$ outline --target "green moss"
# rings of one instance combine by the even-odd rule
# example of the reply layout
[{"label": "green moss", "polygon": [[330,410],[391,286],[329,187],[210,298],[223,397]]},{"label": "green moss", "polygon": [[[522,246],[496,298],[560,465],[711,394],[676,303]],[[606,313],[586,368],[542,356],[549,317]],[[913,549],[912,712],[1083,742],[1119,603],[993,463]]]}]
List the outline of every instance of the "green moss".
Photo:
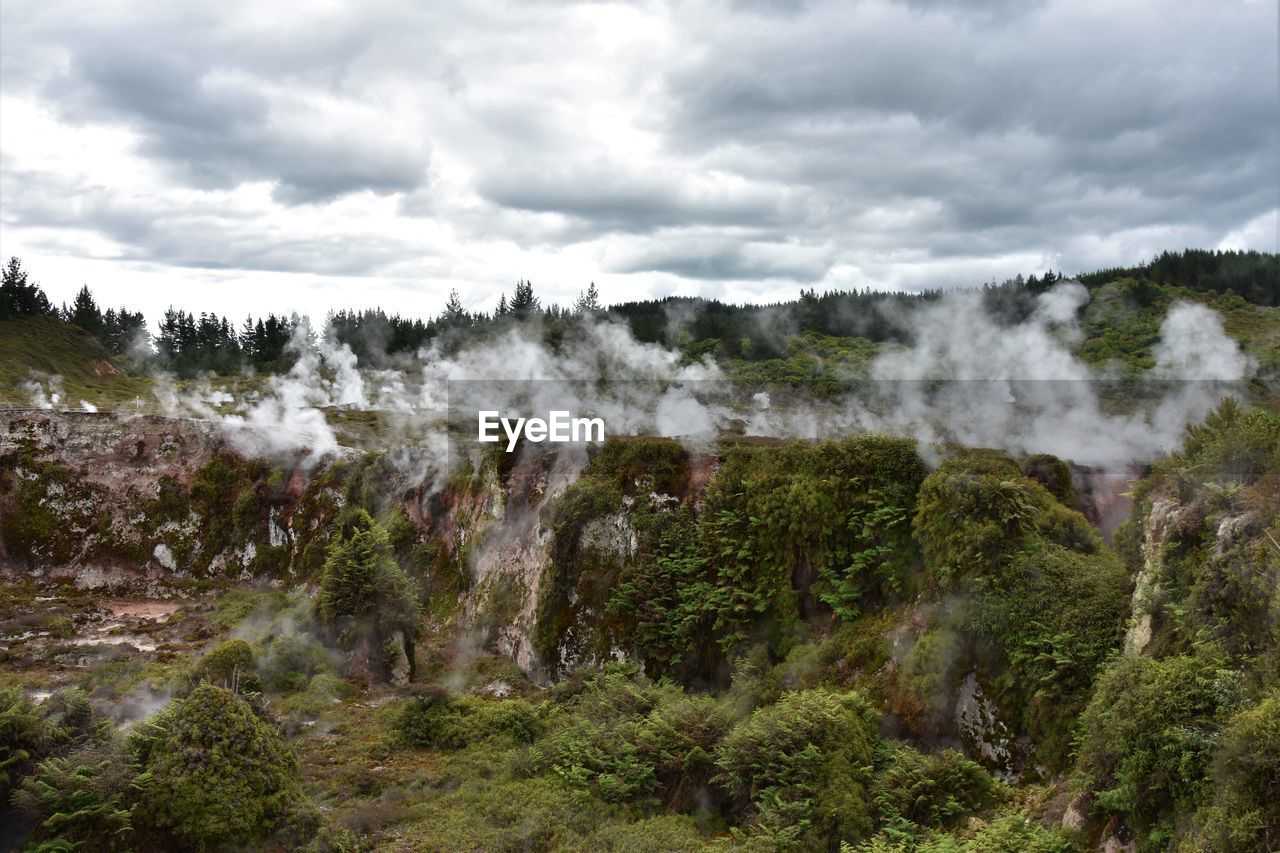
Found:
[{"label": "green moss", "polygon": [[65,466],[55,462],[41,461],[28,453],[15,458],[9,456],[0,467],[0,486],[6,494],[0,495],[4,509],[0,514],[0,533],[10,554],[25,561],[31,568],[68,564],[86,550],[86,539],[91,546],[96,540],[95,534],[107,520],[102,510],[104,491],[99,487],[87,482]]},{"label": "green moss", "polygon": [[198,519],[198,551],[189,554],[186,560],[198,566],[207,566],[219,555],[247,541],[257,541],[263,538],[260,528],[265,520],[266,505],[261,498],[261,481],[267,476],[267,468],[260,462],[247,460],[225,451],[219,451],[195,473],[189,492],[190,507]]}]

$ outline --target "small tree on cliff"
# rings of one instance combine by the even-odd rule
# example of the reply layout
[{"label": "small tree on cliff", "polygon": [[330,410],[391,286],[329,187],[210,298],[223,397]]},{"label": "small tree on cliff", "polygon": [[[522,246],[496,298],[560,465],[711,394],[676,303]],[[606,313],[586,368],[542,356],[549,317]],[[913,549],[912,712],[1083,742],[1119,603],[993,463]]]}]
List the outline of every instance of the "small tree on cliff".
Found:
[{"label": "small tree on cliff", "polygon": [[320,621],[347,651],[358,651],[363,647],[366,655],[380,652],[401,637],[406,641],[408,658],[412,662],[412,641],[416,638],[419,618],[418,593],[415,582],[407,576],[396,562],[385,530],[363,509],[355,509],[343,519],[336,539],[331,543],[322,574],[318,607]]}]

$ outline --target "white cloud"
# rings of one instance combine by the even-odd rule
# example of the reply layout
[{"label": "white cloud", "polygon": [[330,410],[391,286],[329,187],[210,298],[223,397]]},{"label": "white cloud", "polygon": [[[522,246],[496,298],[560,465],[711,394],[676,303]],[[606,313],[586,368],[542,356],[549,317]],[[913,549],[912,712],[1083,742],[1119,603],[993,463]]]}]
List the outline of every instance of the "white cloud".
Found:
[{"label": "white cloud", "polygon": [[106,304],[129,303],[153,317],[170,302],[231,315],[302,308],[310,313],[373,303],[408,313],[436,313],[453,286],[471,307],[488,308],[520,277],[531,278],[544,300],[567,303],[592,279],[609,302],[675,292],[744,300],[790,299],[801,286],[915,289],[973,283],[1052,268],[1071,272],[1144,260],[1161,250],[1195,246],[1277,250],[1276,150],[1280,145],[1274,3],[1139,0],[1120,15],[1103,0],[967,4],[939,0],[767,2],[516,3],[406,4],[392,0],[323,3],[241,2],[204,6],[11,0],[0,12],[0,253],[20,255],[58,301],[87,281]]}]

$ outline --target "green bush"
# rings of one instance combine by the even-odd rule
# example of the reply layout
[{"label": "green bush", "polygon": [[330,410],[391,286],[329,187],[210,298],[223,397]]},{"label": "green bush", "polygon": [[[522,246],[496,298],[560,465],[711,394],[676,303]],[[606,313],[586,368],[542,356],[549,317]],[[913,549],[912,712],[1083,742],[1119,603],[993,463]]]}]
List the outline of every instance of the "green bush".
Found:
[{"label": "green bush", "polygon": [[150,829],[171,834],[179,843],[199,850],[247,844],[263,839],[287,816],[297,796],[295,758],[275,726],[257,716],[249,704],[227,689],[204,683],[134,731],[129,746],[142,772],[138,780],[143,792],[140,818]]},{"label": "green bush", "polygon": [[1025,536],[1032,530],[1043,501],[1038,499],[1039,494],[1048,495],[1041,486],[1025,478],[1015,463],[1005,455],[992,451],[973,451],[946,459],[921,485],[914,527],[932,582],[937,588],[947,588],[962,577],[986,573],[1021,545]]},{"label": "green bush", "polygon": [[292,692],[305,689],[310,681],[322,674],[332,674],[334,669],[329,650],[314,636],[298,631],[288,631],[274,637],[256,661],[257,669],[267,689],[278,692]]},{"label": "green bush", "polygon": [[732,719],[716,701],[706,696],[678,696],[658,704],[634,729],[633,740],[637,757],[651,768],[657,792],[668,807],[678,811],[691,811],[697,807],[697,796],[709,788],[716,771],[715,750],[729,729]]},{"label": "green bush", "polygon": [[55,756],[42,761],[31,775],[24,779],[12,799],[13,806],[34,826],[31,841],[49,844],[57,842],[88,849],[108,850],[129,849],[133,813],[136,807],[133,797],[134,766],[114,744],[89,743],[64,756]]},{"label": "green bush", "polygon": [[998,451],[970,450],[947,459],[922,484],[913,530],[921,545],[932,586],[939,589],[951,588],[965,577],[995,575],[1008,558],[1020,550],[1032,534],[1059,545],[1088,554],[1102,549],[1101,539],[1081,514],[1059,503],[1044,486],[1024,476],[1020,468],[1006,455]]},{"label": "green bush", "polygon": [[643,490],[672,495],[682,495],[687,487],[689,454],[681,443],[673,439],[645,437],[614,437],[608,438],[591,461],[587,473],[628,494],[636,492],[638,483]]},{"label": "green bush", "polygon": [[661,815],[628,823],[608,823],[592,832],[580,841],[569,844],[566,849],[590,853],[700,853],[708,848],[693,819],[682,815]]},{"label": "green bush", "polygon": [[963,665],[969,658],[964,636],[949,627],[941,626],[926,632],[917,639],[905,657],[895,679],[896,691],[892,709],[901,716],[914,728],[932,728],[938,723],[941,712],[949,706],[949,696],[959,682]]},{"label": "green bush", "polygon": [[965,628],[996,654],[978,662],[985,670],[996,701],[1037,744],[1036,761],[1056,770],[1068,765],[1071,753],[1072,725],[1083,709],[1102,665],[1118,647],[1122,638],[1129,591],[1127,573],[1110,553],[1084,554],[1034,539],[995,578],[973,577],[964,585],[970,596]]},{"label": "green bush", "polygon": [[1075,498],[1070,467],[1058,457],[1050,454],[1035,454],[1028,458],[1024,464],[1024,475],[1039,483],[1058,501],[1065,506],[1073,506]]},{"label": "green bush", "polygon": [[945,750],[937,755],[925,755],[904,744],[892,743],[883,748],[872,789],[872,798],[880,831],[893,837],[912,837],[922,829],[938,829],[956,825],[962,818],[985,811],[997,803],[1001,795],[1000,785],[981,767],[953,750]]},{"label": "green bush", "polygon": [[622,645],[660,672],[673,672],[687,679],[710,679],[725,660],[754,638],[766,640],[775,655],[784,657],[795,640],[805,599],[844,618],[855,618],[864,607],[907,593],[917,561],[910,525],[916,490],[925,473],[912,441],[878,436],[862,436],[839,442],[797,443],[776,447],[736,446],[729,449],[696,518],[690,509],[648,511],[637,501],[636,527],[641,533],[641,554],[625,567],[608,606]]},{"label": "green bush", "polygon": [[415,746],[455,750],[496,738],[512,743],[531,743],[541,734],[542,726],[536,709],[526,701],[519,699],[487,699],[471,696],[454,697],[443,691],[435,690],[408,700],[399,715],[396,726],[400,736],[405,742]]},{"label": "green bush", "polygon": [[1103,675],[1080,721],[1079,766],[1084,782],[1095,791],[1097,802],[1104,811],[1124,815],[1129,825],[1137,831],[1144,848],[1156,849],[1168,843],[1176,815],[1194,810],[1202,795],[1213,754],[1222,738],[1222,727],[1243,700],[1242,676],[1209,650],[1203,649],[1197,654],[1158,659],[1125,656]]},{"label": "green bush", "polygon": [[7,800],[11,787],[28,765],[53,738],[49,726],[36,707],[18,686],[0,684],[0,798]]},{"label": "green bush", "polygon": [[618,643],[644,662],[649,670],[658,674],[707,669],[707,663],[718,659],[719,648],[714,627],[714,612],[707,603],[720,594],[714,585],[708,559],[698,537],[698,522],[692,507],[683,506],[676,510],[651,512],[637,518],[637,526],[642,527],[648,545],[623,571],[607,602],[606,613],[617,629]]},{"label": "green bush", "polygon": [[869,789],[878,737],[876,715],[862,697],[855,693],[841,694],[819,689],[785,694],[776,704],[759,709],[729,732],[716,751],[716,762],[721,771],[720,779],[753,832],[762,832],[785,843],[826,846],[839,839],[852,841],[871,830]]},{"label": "green bush", "polygon": [[447,794],[423,803],[414,809],[420,821],[397,831],[404,845],[412,850],[451,853],[463,850],[509,851],[547,851],[571,849],[585,837],[610,822],[616,813],[611,807],[554,778],[546,777],[492,780],[473,777]]},{"label": "green bush", "polygon": [[1280,415],[1261,408],[1244,409],[1234,398],[1225,398],[1201,423],[1188,426],[1182,449],[1163,466],[1193,477],[1198,482],[1230,482],[1245,484],[1256,482],[1263,474],[1280,466]]},{"label": "green bush", "polygon": [[74,624],[70,618],[60,615],[52,617],[45,625],[45,629],[49,632],[50,636],[61,639],[67,639],[72,637],[75,632]]},{"label": "green bush", "polygon": [[1238,712],[1228,723],[1212,760],[1209,787],[1211,800],[1197,812],[1188,838],[1179,845],[1179,849],[1210,849],[1226,851],[1271,850],[1280,846],[1280,695],[1272,694],[1254,706]]},{"label": "green bush", "polygon": [[196,678],[239,693],[260,692],[261,685],[254,668],[255,658],[252,647],[243,639],[232,639],[220,642],[204,656],[196,670]]}]

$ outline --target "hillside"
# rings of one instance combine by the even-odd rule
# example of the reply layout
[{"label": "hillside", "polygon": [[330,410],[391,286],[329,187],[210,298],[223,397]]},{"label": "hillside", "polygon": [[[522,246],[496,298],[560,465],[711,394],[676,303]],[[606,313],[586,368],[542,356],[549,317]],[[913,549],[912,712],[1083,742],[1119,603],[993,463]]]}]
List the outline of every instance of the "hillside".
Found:
[{"label": "hillside", "polygon": [[[10,415],[1,433],[0,554],[8,573],[0,606],[0,712],[24,723],[5,734],[19,818],[36,822],[64,808],[61,822],[25,824],[37,839],[92,840],[103,818],[140,845],[277,845],[315,849],[826,850],[1068,851],[1134,844],[1134,849],[1260,850],[1280,839],[1276,799],[1276,581],[1280,573],[1280,422],[1226,403],[1188,433],[1187,447],[1133,482],[1102,479],[1050,456],[958,448],[928,467],[911,440],[872,435],[827,442],[723,442],[695,453],[672,439],[615,438],[593,452],[585,469],[530,445],[514,459],[485,451],[436,487],[415,486],[389,455],[349,455],[315,467],[238,455],[199,421],[49,413]],[[1111,544],[1093,527],[1130,488],[1135,501]],[[218,763],[190,765],[174,757],[217,745]],[[230,823],[216,817],[240,796],[256,805]],[[134,735],[115,726],[150,718]],[[93,793],[64,803],[82,783]]]},{"label": "hillside", "polygon": [[[284,347],[290,366],[147,380],[123,372],[87,334],[55,317],[4,323],[4,369],[11,392],[61,394],[57,407],[0,412],[0,845],[41,849],[836,851],[861,853],[1257,850],[1280,846],[1280,518],[1279,311],[1236,294],[1123,277],[1092,284],[1022,284],[897,300],[857,337],[792,327],[755,329],[778,353],[679,334],[672,347],[641,339],[608,312],[498,319],[375,367],[329,337]],[[533,416],[561,406],[603,417],[604,441],[478,443],[474,415],[489,408]]]},{"label": "hillside", "polygon": [[98,340],[80,328],[55,317],[34,317],[0,322],[0,405],[18,407],[30,406],[33,391],[23,385],[34,381],[43,386],[45,395],[49,396],[49,380],[59,376],[62,390],[60,406],[78,407],[83,399],[99,407],[114,407],[124,405],[140,397],[150,400],[150,382],[128,374],[118,359],[110,355]]}]

